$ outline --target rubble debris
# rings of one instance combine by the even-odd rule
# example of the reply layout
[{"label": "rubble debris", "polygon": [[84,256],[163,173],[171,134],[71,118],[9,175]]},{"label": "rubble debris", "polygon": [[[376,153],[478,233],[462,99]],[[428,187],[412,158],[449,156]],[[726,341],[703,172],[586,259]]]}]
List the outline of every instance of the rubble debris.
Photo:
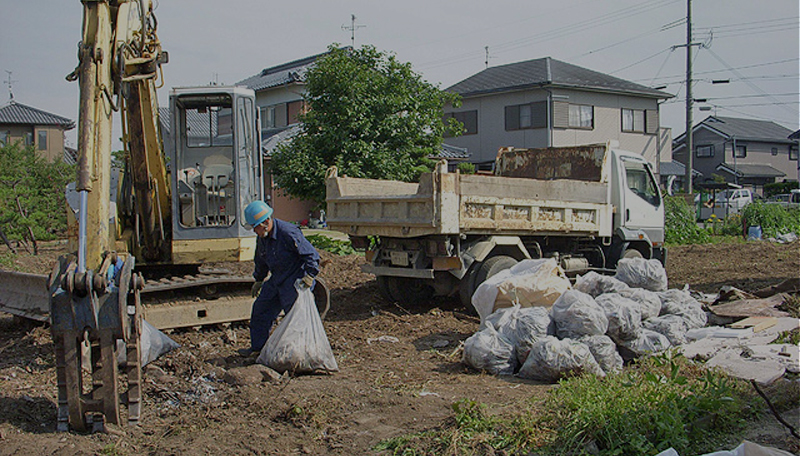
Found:
[{"label": "rubble debris", "polygon": [[709,306],[709,310],[716,315],[722,317],[744,318],[754,316],[788,317],[789,313],[776,309],[788,299],[788,295],[784,293],[779,293],[767,298],[743,299],[725,303]]}]

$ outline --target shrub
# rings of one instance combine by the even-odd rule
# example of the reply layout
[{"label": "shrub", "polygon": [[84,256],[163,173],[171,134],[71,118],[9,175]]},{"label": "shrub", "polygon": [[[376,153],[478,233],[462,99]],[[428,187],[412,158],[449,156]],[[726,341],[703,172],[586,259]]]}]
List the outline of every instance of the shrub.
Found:
[{"label": "shrub", "polygon": [[777,204],[767,204],[757,201],[744,207],[741,213],[742,223],[740,226],[760,226],[764,237],[773,237],[791,232],[796,234],[800,234],[800,208],[786,208]]},{"label": "shrub", "polygon": [[706,243],[710,241],[710,234],[697,226],[694,208],[687,203],[683,196],[666,196],[665,201],[665,239],[667,243],[674,244],[689,244]]}]

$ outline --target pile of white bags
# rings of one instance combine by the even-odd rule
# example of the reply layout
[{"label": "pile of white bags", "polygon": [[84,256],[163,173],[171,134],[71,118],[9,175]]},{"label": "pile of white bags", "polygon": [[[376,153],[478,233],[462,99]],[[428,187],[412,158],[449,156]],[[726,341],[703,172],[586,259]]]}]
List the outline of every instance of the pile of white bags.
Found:
[{"label": "pile of white bags", "polygon": [[526,260],[490,278],[475,291],[472,301],[481,317],[481,329],[466,341],[463,360],[470,367],[500,375],[517,375],[524,378],[551,382],[566,376],[586,373],[601,375],[620,370],[624,361],[655,353],[685,342],[687,330],[706,326],[706,315],[700,304],[687,290],[667,289],[666,272],[658,260],[621,259],[614,277],[591,272],[577,278],[574,287],[570,285],[560,268],[551,260]]}]

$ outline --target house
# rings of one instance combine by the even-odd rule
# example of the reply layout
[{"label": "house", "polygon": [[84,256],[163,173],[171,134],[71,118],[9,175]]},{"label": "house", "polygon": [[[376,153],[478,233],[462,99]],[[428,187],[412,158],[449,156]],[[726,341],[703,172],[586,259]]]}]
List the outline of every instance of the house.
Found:
[{"label": "house", "polygon": [[[685,186],[685,164],[675,161],[659,162],[658,173],[660,186],[667,191],[670,195],[674,192],[680,192]],[[693,170],[693,181],[696,181],[703,176],[695,170]]]},{"label": "house", "polygon": [[65,132],[75,127],[75,123],[70,119],[43,111],[17,102],[12,99],[5,105],[0,108],[0,144],[8,144],[18,141],[27,146],[34,146],[36,151],[50,161],[59,160],[68,160],[65,144]]},{"label": "house", "polygon": [[466,131],[460,136],[446,139],[450,144],[468,149],[472,155],[471,162],[490,165],[501,147],[533,148],[567,146],[618,141],[620,148],[642,154],[656,167],[660,159],[660,144],[664,144],[663,135],[669,135],[669,130],[660,129],[659,112],[659,101],[673,97],[667,93],[551,58],[537,59],[488,68],[445,89],[462,95],[462,106],[445,108],[445,117],[453,117],[464,125]]},{"label": "house", "polygon": [[[297,118],[306,109],[303,99],[305,92],[305,74],[326,52],[268,68],[237,83],[256,91],[256,104],[259,110],[262,136],[262,150],[266,167],[272,154],[281,143],[302,131]],[[307,219],[310,211],[315,208],[315,202],[301,201],[291,197],[275,185],[271,175],[265,172],[264,181],[265,193],[279,218],[292,221]],[[441,154],[435,158],[446,158],[455,168],[455,162],[468,160],[469,154],[466,149],[443,144]]]},{"label": "house", "polygon": [[[797,139],[791,139],[792,131],[771,121],[726,117],[710,116],[693,127],[693,169],[700,173],[706,182],[722,179],[726,182],[749,187],[760,194],[764,184],[797,179],[798,160]],[[687,157],[684,133],[674,140],[672,153],[673,159],[686,165]]]}]

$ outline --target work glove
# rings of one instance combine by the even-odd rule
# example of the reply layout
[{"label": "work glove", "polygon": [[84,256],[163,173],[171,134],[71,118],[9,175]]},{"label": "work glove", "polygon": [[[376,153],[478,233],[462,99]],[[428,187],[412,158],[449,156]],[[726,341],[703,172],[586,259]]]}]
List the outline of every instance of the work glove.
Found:
[{"label": "work glove", "polygon": [[298,288],[305,289],[309,289],[313,287],[314,283],[314,277],[310,275],[306,274],[305,276],[298,280],[296,284],[297,284]]},{"label": "work glove", "polygon": [[259,295],[261,288],[263,284],[263,281],[256,281],[253,285],[251,289],[251,295],[252,297],[256,297]]}]

